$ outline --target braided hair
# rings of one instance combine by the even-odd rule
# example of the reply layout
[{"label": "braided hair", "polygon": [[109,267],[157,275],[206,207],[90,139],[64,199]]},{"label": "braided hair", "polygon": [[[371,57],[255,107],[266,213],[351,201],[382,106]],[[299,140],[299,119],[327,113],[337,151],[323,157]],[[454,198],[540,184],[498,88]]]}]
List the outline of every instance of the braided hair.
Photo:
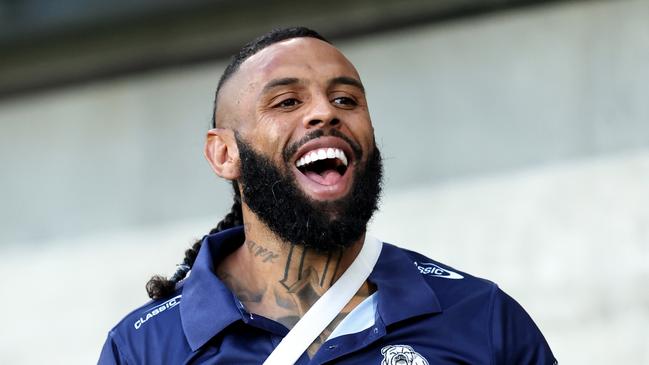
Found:
[{"label": "braided hair", "polygon": [[[148,294],[151,299],[160,299],[170,296],[175,290],[177,283],[184,279],[193,266],[202,242],[202,238],[195,241],[191,247],[185,251],[185,255],[181,264],[177,265],[176,271],[170,278],[166,278],[160,275],[155,275],[146,283],[146,289]],[[241,205],[241,198],[237,182],[233,180],[234,197],[234,201],[230,212],[213,228],[209,232],[209,234],[214,234],[224,230],[238,226],[243,225],[243,221]]]},{"label": "braided hair", "polygon": [[[268,46],[288,39],[304,37],[316,38],[329,43],[329,41],[313,30],[303,27],[291,27],[287,28],[276,29],[259,37],[246,45],[234,55],[226,68],[219,81],[215,95],[212,117],[212,127],[216,129],[217,123],[215,119],[218,95],[224,83],[231,78],[245,60]],[[147,282],[146,287],[149,297],[153,299],[161,299],[169,296],[174,293],[177,283],[184,279],[193,266],[202,242],[202,238],[194,242],[192,246],[186,250],[182,263],[177,265],[176,271],[169,279],[159,275],[155,275]],[[210,230],[208,234],[214,234],[236,226],[243,225],[243,219],[241,205],[241,198],[238,183],[233,180],[234,200],[231,210],[215,227]]]}]

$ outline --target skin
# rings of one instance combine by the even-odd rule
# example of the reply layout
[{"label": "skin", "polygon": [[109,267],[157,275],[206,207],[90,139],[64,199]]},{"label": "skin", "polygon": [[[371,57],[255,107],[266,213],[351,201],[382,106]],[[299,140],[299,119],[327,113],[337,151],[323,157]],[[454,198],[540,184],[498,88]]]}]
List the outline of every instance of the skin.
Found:
[{"label": "skin", "polygon": [[[326,42],[311,38],[296,38],[274,44],[262,50],[242,63],[240,69],[223,86],[219,95],[216,119],[218,128],[208,131],[205,152],[206,158],[217,175],[230,180],[239,180],[241,163],[234,135],[234,129],[260,153],[266,156],[278,166],[294,175],[300,189],[313,200],[322,201],[339,199],[348,193],[356,171],[373,149],[374,134],[367,106],[364,90],[357,71],[341,52]],[[351,264],[361,248],[365,235],[347,249],[321,254],[282,241],[246,206],[244,195],[242,208],[246,239],[243,245],[219,264],[217,274],[251,312],[277,321],[290,329]],[[290,145],[316,129],[335,129],[339,130],[361,147],[363,159],[350,159],[346,178],[333,186],[321,186],[305,178],[293,165],[305,150],[299,151],[286,164],[281,153]],[[371,283],[366,282],[336,318],[308,349],[308,354],[312,357],[340,320],[376,289]],[[324,137],[311,143],[331,143],[331,137]]]}]

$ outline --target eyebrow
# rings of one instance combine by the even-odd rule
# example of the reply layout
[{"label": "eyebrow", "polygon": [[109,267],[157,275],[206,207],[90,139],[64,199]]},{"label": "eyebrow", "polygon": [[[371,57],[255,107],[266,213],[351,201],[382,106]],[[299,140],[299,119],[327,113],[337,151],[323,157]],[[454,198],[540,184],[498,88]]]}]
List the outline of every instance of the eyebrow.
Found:
[{"label": "eyebrow", "polygon": [[341,77],[337,77],[330,80],[330,85],[341,84],[353,86],[357,88],[364,94],[365,94],[365,90],[363,85],[360,80],[356,79],[352,77],[344,76],[339,76]]},{"label": "eyebrow", "polygon": [[[277,87],[284,86],[293,85],[301,83],[300,79],[296,78],[289,77],[283,78],[274,79],[268,82],[264,87],[262,91],[262,95]],[[338,77],[332,78],[329,82],[330,85],[340,84],[353,86],[357,88],[365,95],[365,90],[363,84],[357,79],[352,77],[346,76],[340,76]]]},{"label": "eyebrow", "polygon": [[281,78],[277,79],[274,79],[268,82],[264,87],[262,91],[262,94],[266,93],[272,89],[277,87],[282,86],[292,85],[300,83],[300,80],[297,78]]}]

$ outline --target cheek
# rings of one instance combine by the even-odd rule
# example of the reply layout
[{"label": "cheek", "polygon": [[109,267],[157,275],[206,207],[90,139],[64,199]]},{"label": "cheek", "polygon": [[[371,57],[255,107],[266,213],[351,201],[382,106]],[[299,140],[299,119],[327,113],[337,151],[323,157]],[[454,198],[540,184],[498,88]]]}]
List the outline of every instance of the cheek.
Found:
[{"label": "cheek", "polygon": [[276,162],[283,161],[282,157],[282,153],[287,144],[290,139],[292,131],[288,124],[281,121],[273,120],[265,120],[261,119],[257,125],[254,132],[255,136],[254,140],[255,148],[262,152]]},{"label": "cheek", "polygon": [[350,132],[355,140],[359,143],[365,155],[364,160],[367,156],[367,153],[373,149],[374,145],[374,130],[371,123],[368,119],[364,119],[360,120],[357,120],[349,124],[349,128]]}]

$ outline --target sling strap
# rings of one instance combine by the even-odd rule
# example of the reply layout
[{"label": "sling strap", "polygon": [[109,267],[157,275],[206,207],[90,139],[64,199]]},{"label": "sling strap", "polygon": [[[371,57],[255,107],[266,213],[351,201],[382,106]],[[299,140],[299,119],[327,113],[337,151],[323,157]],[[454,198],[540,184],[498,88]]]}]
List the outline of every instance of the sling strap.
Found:
[{"label": "sling strap", "polygon": [[365,240],[360,252],[350,266],[342,275],[312,306],[287,334],[262,365],[283,365],[294,364],[304,352],[334,319],[357,292],[370,275],[379,257],[383,244],[376,238],[366,235]]}]

